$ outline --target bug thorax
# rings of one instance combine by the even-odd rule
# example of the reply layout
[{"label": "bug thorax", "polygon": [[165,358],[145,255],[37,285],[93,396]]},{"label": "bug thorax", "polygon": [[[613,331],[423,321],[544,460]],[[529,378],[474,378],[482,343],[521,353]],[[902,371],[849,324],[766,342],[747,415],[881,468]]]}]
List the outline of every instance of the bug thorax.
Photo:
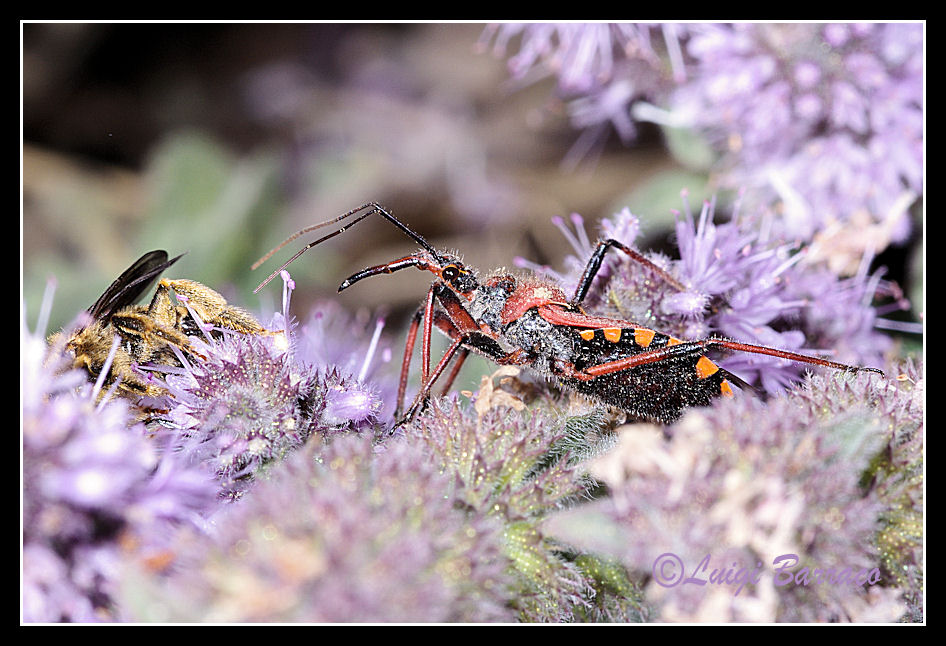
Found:
[{"label": "bug thorax", "polygon": [[555,304],[570,307],[567,297],[561,289],[547,282],[534,280],[523,280],[518,282],[513,292],[510,293],[502,311],[502,324],[505,325],[517,320],[532,308],[551,304]]},{"label": "bug thorax", "polygon": [[518,282],[512,275],[498,275],[490,278],[477,288],[469,305],[470,315],[479,323],[484,323],[495,332],[500,332],[503,325],[503,313],[510,296],[516,292]]}]

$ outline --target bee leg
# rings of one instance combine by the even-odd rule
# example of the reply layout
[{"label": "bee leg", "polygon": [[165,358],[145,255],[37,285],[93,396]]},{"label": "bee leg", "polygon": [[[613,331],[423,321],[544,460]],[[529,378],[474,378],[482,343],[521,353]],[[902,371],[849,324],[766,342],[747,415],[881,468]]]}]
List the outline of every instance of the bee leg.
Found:
[{"label": "bee leg", "polygon": [[[128,355],[119,353],[115,358],[111,372],[112,375],[119,375],[120,382],[118,386],[119,390],[132,396],[158,398],[166,392],[160,381],[152,378],[149,373],[144,373],[137,369]],[[103,388],[102,395],[109,389]]]},{"label": "bee leg", "polygon": [[171,291],[165,280],[161,280],[156,290],[148,309],[148,315],[154,320],[170,328],[178,327],[178,310],[171,298]]},{"label": "bee leg", "polygon": [[154,360],[165,351],[164,345],[172,345],[184,351],[196,354],[192,348],[188,336],[174,327],[168,326],[148,315],[131,312],[115,314],[112,318],[112,324],[129,343],[133,343],[136,349],[134,354],[138,363],[146,363]]},{"label": "bee leg", "polygon": [[170,299],[167,295],[169,289],[178,297],[185,299],[190,307],[205,323],[242,333],[259,335],[278,333],[267,330],[246,310],[229,304],[218,292],[198,282],[185,279],[170,280],[162,279],[159,285],[159,293],[163,288],[164,292],[160,300],[157,292],[151,305],[163,312],[166,307],[164,299],[170,304]]}]

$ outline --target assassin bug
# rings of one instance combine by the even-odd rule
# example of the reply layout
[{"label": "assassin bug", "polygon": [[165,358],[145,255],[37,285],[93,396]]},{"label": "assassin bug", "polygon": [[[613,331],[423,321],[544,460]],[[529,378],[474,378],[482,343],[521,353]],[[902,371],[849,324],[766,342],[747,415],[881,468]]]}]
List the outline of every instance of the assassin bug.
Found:
[{"label": "assassin bug", "polygon": [[[293,235],[254,264],[254,270],[286,244],[306,233],[355,216],[349,223],[302,248],[258,287],[257,292],[306,250],[340,233],[375,213],[392,223],[420,246],[413,254],[356,272],[340,283],[339,292],[366,278],[413,267],[435,274],[424,303],[414,314],[407,335],[395,417],[400,423],[410,419],[424,406],[435,382],[443,375],[453,357],[458,357],[445,382],[448,390],[469,352],[476,352],[501,365],[527,366],[558,381],[561,386],[627,412],[635,418],[669,423],[677,419],[686,407],[707,405],[716,396],[733,396],[732,385],[753,388],[706,357],[707,350],[714,349],[760,354],[850,372],[884,373],[878,369],[853,366],[788,351],[716,337],[687,342],[625,320],[588,315],[581,306],[608,250],[618,249],[655,276],[683,292],[686,288],[672,276],[634,250],[613,239],[599,240],[571,297],[550,282],[534,277],[522,278],[501,272],[480,280],[476,270],[463,264],[456,255],[437,250],[378,203],[369,202],[330,220],[306,228]],[[410,361],[421,325],[421,389],[401,420]],[[450,339],[450,344],[435,368],[430,368],[430,338],[434,325]]]}]

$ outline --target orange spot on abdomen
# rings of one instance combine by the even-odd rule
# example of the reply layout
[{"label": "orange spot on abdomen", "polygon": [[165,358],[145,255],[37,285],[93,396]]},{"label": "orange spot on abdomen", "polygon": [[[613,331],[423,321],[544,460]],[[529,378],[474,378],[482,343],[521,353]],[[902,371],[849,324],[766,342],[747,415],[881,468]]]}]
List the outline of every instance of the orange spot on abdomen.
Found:
[{"label": "orange spot on abdomen", "polygon": [[656,331],[644,328],[637,328],[634,333],[635,341],[640,347],[647,347],[652,342]]},{"label": "orange spot on abdomen", "polygon": [[696,371],[700,379],[708,377],[719,370],[718,366],[705,356],[701,356],[696,365]]},{"label": "orange spot on abdomen", "polygon": [[619,328],[604,328],[602,331],[605,338],[609,341],[613,343],[617,343],[620,339],[623,331]]}]

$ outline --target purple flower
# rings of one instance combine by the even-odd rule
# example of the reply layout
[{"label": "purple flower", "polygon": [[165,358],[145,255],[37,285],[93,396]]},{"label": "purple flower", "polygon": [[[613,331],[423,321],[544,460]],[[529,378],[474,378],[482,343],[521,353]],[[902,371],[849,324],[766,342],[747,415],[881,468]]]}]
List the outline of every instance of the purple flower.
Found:
[{"label": "purple flower", "polygon": [[[876,365],[882,362],[884,351],[892,345],[889,337],[875,330],[879,320],[871,301],[881,285],[880,274],[868,275],[865,266],[853,277],[842,279],[818,265],[807,262],[804,248],[770,239],[757,221],[741,216],[738,202],[728,223],[715,224],[715,203],[706,202],[697,216],[691,210],[684,194],[684,212],[678,216],[674,232],[680,258],[674,261],[652,253],[649,259],[678,279],[686,289],[681,291],[617,251],[609,253],[583,305],[591,312],[630,321],[684,339],[701,339],[716,335],[750,343],[811,354],[820,348],[833,352],[832,359],[858,364]],[[777,392],[798,378],[804,366],[766,355],[735,353],[720,361],[721,365],[751,383],[761,384],[768,392]],[[583,229],[581,217],[572,216],[576,235],[561,227],[579,255],[566,258],[564,275],[523,261],[519,263],[558,281],[567,293],[573,290],[593,247]],[[639,230],[639,220],[626,208],[601,223],[602,238],[614,238],[632,247]]]},{"label": "purple flower", "polygon": [[[258,473],[302,446],[314,434],[326,435],[344,432],[375,432],[379,427],[382,405],[377,389],[365,380],[373,352],[357,357],[364,360],[359,378],[351,377],[329,362],[318,369],[301,360],[300,355],[311,354],[312,338],[304,325],[302,334],[288,316],[289,302],[293,283],[285,271],[283,313],[275,316],[272,327],[282,332],[264,336],[228,334],[220,340],[192,338],[191,342],[203,358],[187,364],[181,374],[168,374],[166,379],[171,397],[164,427],[159,433],[189,460],[209,466],[220,482],[222,496],[230,498],[240,497]],[[337,346],[332,350],[340,350],[331,360],[350,362],[356,359]]]},{"label": "purple flower", "polygon": [[[531,82],[553,74],[557,79],[560,98],[564,101],[573,126],[584,131],[565,161],[571,165],[581,159],[613,127],[625,143],[632,141],[638,132],[630,111],[633,104],[644,99],[653,100],[667,92],[672,85],[672,77],[681,78],[684,72],[675,25],[581,23],[525,24],[504,23],[487,27],[479,41],[480,48],[485,51],[491,40],[494,55],[504,55],[511,47],[511,42],[518,38],[518,50],[507,59],[510,75],[519,83]],[[669,53],[672,71],[665,67],[660,54],[663,50]]]},{"label": "purple flower", "polygon": [[[907,612],[916,588],[898,589],[908,577],[892,580],[882,564],[879,542],[896,564],[909,563],[915,584],[919,541],[911,536],[908,550],[878,534],[879,527],[890,527],[898,536],[914,527],[916,516],[899,515],[895,523],[881,521],[906,503],[914,515],[923,508],[905,492],[919,493],[918,481],[901,478],[920,470],[919,451],[894,449],[899,466],[877,479],[877,460],[908,439],[916,446],[922,443],[922,407],[917,407],[917,386],[911,379],[885,380],[869,374],[845,379],[810,378],[804,386],[766,403],[750,398],[718,401],[710,411],[693,411],[665,430],[649,425],[628,425],[620,431],[617,447],[591,464],[591,473],[609,487],[610,496],[564,513],[549,522],[549,531],[589,549],[599,549],[615,555],[633,571],[650,574],[659,555],[670,552],[682,558],[686,572],[708,581],[713,569],[761,571],[758,579],[747,584],[680,585],[668,590],[652,580],[645,591],[664,621],[895,621]],[[796,554],[801,567],[830,569],[876,570],[884,585],[820,584],[776,586],[773,560],[783,554]],[[710,563],[704,572],[697,567],[708,554]],[[595,522],[596,532],[585,528]]]},{"label": "purple flower", "polygon": [[178,564],[164,581],[146,581],[150,601],[133,608],[139,620],[242,622],[435,622],[510,621],[511,581],[500,552],[503,536],[498,522],[467,513],[445,494],[452,482],[418,445],[394,440],[379,450],[369,438],[346,435],[320,447],[317,441],[291,456],[247,494],[217,517],[214,534],[180,544]]},{"label": "purple flower", "polygon": [[185,376],[168,375],[166,379],[173,403],[167,417],[174,427],[165,432],[179,436],[184,452],[192,461],[210,464],[225,488],[238,491],[257,469],[273,460],[281,459],[287,452],[302,445],[313,431],[313,424],[325,403],[315,392],[316,377],[313,373],[299,372],[284,354],[272,349],[270,341],[244,336],[235,336],[203,347],[207,360],[191,366]]},{"label": "purple flower", "polygon": [[267,338],[236,335],[201,348],[207,359],[192,367],[185,376],[168,375],[167,382],[174,401],[167,417],[172,427],[165,430],[191,461],[208,464],[215,472],[226,496],[239,496],[252,480],[255,473],[300,447],[314,434],[331,434],[350,431],[373,430],[381,410],[381,403],[375,390],[356,380],[342,377],[334,370],[321,372],[296,362]]},{"label": "purple flower", "polygon": [[326,405],[325,424],[338,425],[348,422],[356,428],[388,414],[393,407],[397,388],[397,376],[391,363],[392,353],[389,341],[382,337],[386,319],[377,316],[371,324],[365,311],[353,315],[331,300],[318,303],[310,309],[306,319],[301,325],[289,315],[290,298],[296,284],[285,270],[281,272],[284,284],[282,313],[274,317],[273,327],[284,331],[283,337],[288,340],[287,358],[300,365],[314,368],[325,375]]},{"label": "purple flower", "polygon": [[[382,335],[385,322],[382,317],[372,321],[363,311],[353,315],[334,302],[327,301],[316,304],[301,323],[293,337],[295,360],[325,371],[332,370],[350,382],[358,382],[361,392],[375,392],[374,400],[383,402],[382,410],[374,412],[381,417],[392,416],[398,385],[397,365],[392,360],[391,342]],[[364,414],[364,408],[357,414]],[[355,403],[351,399],[348,405]]]},{"label": "purple flower", "polygon": [[627,24],[590,24],[568,23],[544,24],[537,23],[525,24],[506,23],[487,27],[480,39],[480,47],[485,51],[490,40],[494,41],[492,49],[495,55],[504,54],[515,37],[520,39],[518,52],[509,58],[508,65],[513,77],[521,80],[530,76],[555,74],[562,91],[578,93],[586,92],[618,76],[618,68],[627,60],[642,60],[655,67],[659,67],[660,59],[651,42],[651,34],[659,30],[659,26]]},{"label": "purple flower", "polygon": [[564,419],[538,412],[530,414],[507,407],[510,401],[518,401],[505,391],[493,390],[490,377],[485,377],[473,411],[464,410],[455,404],[434,405],[408,428],[408,440],[419,441],[441,471],[448,475],[450,484],[443,494],[474,514],[500,521],[503,527],[503,553],[508,560],[519,589],[513,604],[522,621],[640,621],[643,613],[634,589],[622,568],[613,566],[591,554],[574,554],[543,531],[541,522],[554,512],[588,494],[591,483],[576,464],[581,456],[602,448],[593,441],[602,420],[596,417]]},{"label": "purple flower", "polygon": [[[146,436],[145,426],[135,421],[135,413],[124,399],[99,396],[101,384],[88,384],[84,372],[71,369],[59,346],[47,347],[44,335],[45,313],[35,334],[21,327],[21,384],[23,395],[23,620],[30,622],[90,622],[121,618],[121,608],[114,605],[120,563],[127,558],[147,558],[150,549],[160,549],[160,536],[176,524],[200,525],[202,516],[212,509],[214,487],[205,473],[186,465]],[[129,549],[138,539],[150,541],[143,549]],[[42,311],[47,312],[51,296],[47,293]]]},{"label": "purple flower", "polygon": [[[783,215],[777,223],[786,233],[808,239],[833,223],[853,221],[861,211],[875,228],[874,249],[903,240],[910,229],[906,209],[922,190],[922,58],[923,28],[921,24],[829,25],[810,24],[688,25],[686,51],[694,58],[689,79],[671,98],[672,111],[712,139],[723,156],[720,167],[730,185],[750,188],[755,199],[781,204]],[[847,259],[849,267],[859,261],[857,256]]]},{"label": "purple flower", "polygon": [[637,121],[654,121],[674,129],[685,128],[708,141],[718,157],[711,169],[725,187],[750,189],[752,200],[773,210],[773,224],[784,236],[810,239],[842,228],[846,238],[857,239],[851,250],[834,250],[835,263],[852,274],[862,255],[905,240],[911,231],[908,210],[922,192],[923,150],[923,25],[918,23],[872,24],[757,23],[678,25],[589,24],[489,26],[480,44],[493,40],[495,53],[505,53],[518,36],[518,51],[509,58],[510,74],[519,81],[554,74],[574,126],[585,131],[570,155],[582,155],[611,123],[626,144],[634,137]]},{"label": "purple flower", "polygon": [[347,383],[340,380],[334,385],[329,386],[326,395],[326,407],[322,417],[331,427],[350,423],[357,425],[376,416],[381,404],[374,392],[363,388],[358,388],[356,384]]}]

